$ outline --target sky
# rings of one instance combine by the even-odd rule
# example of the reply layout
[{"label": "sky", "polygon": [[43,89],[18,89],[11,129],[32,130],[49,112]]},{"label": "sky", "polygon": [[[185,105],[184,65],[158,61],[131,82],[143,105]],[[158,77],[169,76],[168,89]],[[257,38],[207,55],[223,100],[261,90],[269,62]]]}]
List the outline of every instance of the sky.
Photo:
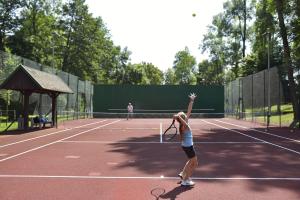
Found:
[{"label": "sky", "polygon": [[[144,62],[151,63],[163,71],[165,71],[173,66],[176,53],[183,50],[188,47],[191,55],[195,57],[198,63],[207,57],[207,55],[202,55],[199,46],[203,38],[203,35],[207,33],[207,26],[211,24],[213,16],[223,11],[223,2],[226,0],[86,0],[90,12],[96,17],[100,16],[103,20],[111,34],[111,38],[115,45],[119,45],[123,48],[127,47],[131,53],[131,63],[137,63]],[[192,16],[195,12],[195,17]]]}]

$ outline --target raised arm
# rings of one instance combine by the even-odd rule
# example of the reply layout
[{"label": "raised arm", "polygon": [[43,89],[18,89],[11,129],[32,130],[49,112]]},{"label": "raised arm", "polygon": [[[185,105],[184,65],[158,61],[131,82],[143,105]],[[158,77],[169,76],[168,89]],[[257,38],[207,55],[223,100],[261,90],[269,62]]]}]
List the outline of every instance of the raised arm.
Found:
[{"label": "raised arm", "polygon": [[194,100],[196,98],[196,94],[195,93],[191,93],[189,96],[190,100],[188,107],[187,114],[187,118],[189,118],[191,114]]}]

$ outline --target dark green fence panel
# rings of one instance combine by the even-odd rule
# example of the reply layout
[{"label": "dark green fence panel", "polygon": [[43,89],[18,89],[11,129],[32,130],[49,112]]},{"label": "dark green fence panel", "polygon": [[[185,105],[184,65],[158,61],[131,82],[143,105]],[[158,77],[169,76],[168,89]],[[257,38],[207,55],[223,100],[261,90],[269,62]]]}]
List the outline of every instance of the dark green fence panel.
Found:
[{"label": "dark green fence panel", "polygon": [[224,113],[224,90],[223,86],[196,86],[174,85],[157,86],[151,85],[152,86],[140,85],[96,85],[94,87],[93,104],[94,112],[126,112],[126,107],[130,101],[133,105],[136,112],[145,112],[145,110],[151,110],[151,112],[158,112],[159,109],[162,112],[173,112],[176,110],[186,111],[189,99],[188,96],[191,92],[197,93],[197,98],[194,104],[193,112],[202,113],[210,112],[211,113]]}]

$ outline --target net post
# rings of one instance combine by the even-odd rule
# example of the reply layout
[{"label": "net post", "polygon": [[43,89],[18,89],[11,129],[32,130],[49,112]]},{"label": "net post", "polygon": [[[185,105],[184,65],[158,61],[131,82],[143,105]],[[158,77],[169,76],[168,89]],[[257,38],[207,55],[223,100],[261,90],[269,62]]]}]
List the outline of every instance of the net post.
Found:
[{"label": "net post", "polygon": [[162,122],[160,122],[160,143],[163,143],[162,136]]}]

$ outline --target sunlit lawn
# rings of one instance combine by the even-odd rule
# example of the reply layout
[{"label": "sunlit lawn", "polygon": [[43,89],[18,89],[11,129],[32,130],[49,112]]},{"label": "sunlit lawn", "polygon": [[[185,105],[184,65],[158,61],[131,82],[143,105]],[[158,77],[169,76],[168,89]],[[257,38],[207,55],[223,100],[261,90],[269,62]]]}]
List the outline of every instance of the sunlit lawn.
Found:
[{"label": "sunlit lawn", "polygon": [[[270,124],[276,125],[280,125],[285,126],[290,125],[293,120],[293,109],[291,104],[287,104],[285,105],[281,105],[280,107],[280,111],[282,112],[278,112],[278,108],[277,105],[271,107],[271,111]],[[246,120],[253,120],[256,122],[263,123],[267,123],[267,112],[268,108],[265,108],[265,110],[261,109],[253,109],[253,113],[255,114],[252,114],[251,109],[246,109],[245,116]]]},{"label": "sunlit lawn", "polygon": [[[18,123],[17,121],[11,122],[13,121],[7,121],[7,117],[5,116],[0,116],[0,132],[2,132],[6,130],[8,126],[10,126],[7,131],[17,130],[18,128]],[[75,118],[72,114],[72,116],[61,115],[58,115],[58,123],[60,122],[77,119],[82,119],[86,117],[87,116],[75,116]],[[30,115],[29,118],[30,119],[36,116],[33,115]],[[30,124],[29,125],[30,127]]]},{"label": "sunlit lawn", "polygon": [[[3,132],[5,129],[6,131],[6,129],[11,123],[12,122],[5,123],[7,122],[1,122],[0,125],[0,132]],[[18,128],[18,124],[19,123],[15,122],[8,128],[9,131],[14,130],[16,130]]]}]

